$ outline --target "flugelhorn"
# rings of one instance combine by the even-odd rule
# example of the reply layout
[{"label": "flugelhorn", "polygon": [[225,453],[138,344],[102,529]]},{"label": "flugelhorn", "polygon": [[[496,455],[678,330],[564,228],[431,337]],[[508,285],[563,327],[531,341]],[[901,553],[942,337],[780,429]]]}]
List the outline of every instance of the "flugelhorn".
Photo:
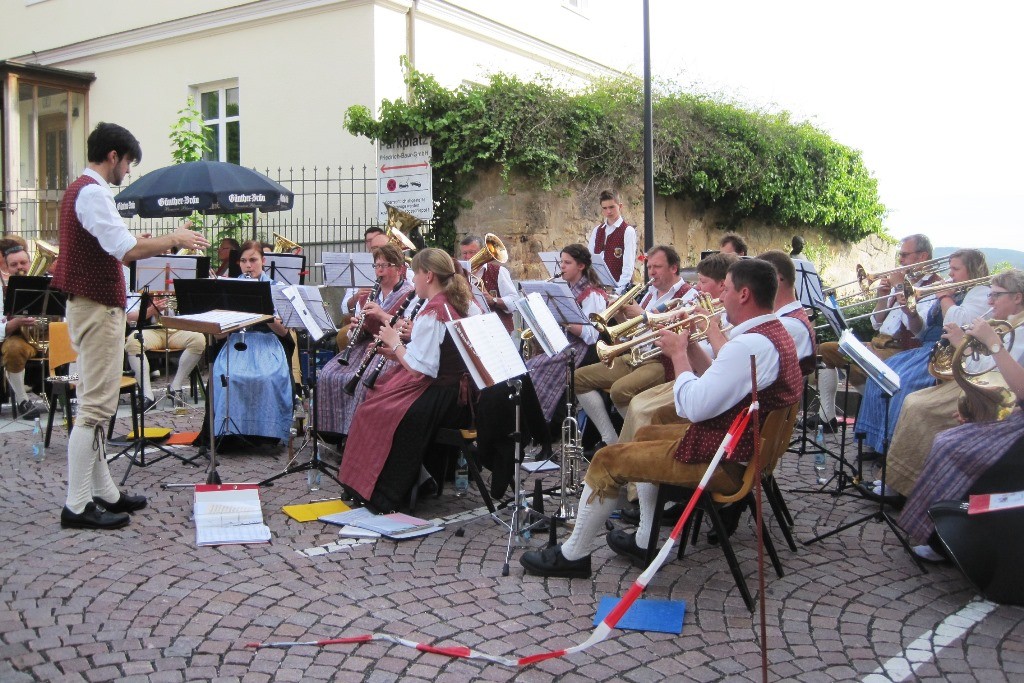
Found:
[{"label": "flugelhorn", "polygon": [[[703,328],[696,332],[705,333],[712,317],[719,314],[722,310],[714,310],[709,313],[699,313],[692,311],[684,317],[674,322],[638,335],[618,344],[607,344],[599,340],[596,345],[596,352],[600,361],[610,368],[613,367],[616,358],[626,353],[633,354],[633,348],[650,344],[657,340],[663,330],[675,331],[681,333],[693,323],[703,323]],[[632,362],[637,363],[656,357],[661,354],[661,349],[655,348],[645,353],[632,356]]]},{"label": "flugelhorn", "polygon": [[589,318],[600,331],[604,332],[612,319],[623,307],[632,302],[641,291],[653,283],[653,278],[647,282],[639,282],[617,298],[603,310],[598,313],[590,313]]},{"label": "flugelhorn", "polygon": [[32,261],[29,268],[27,275],[32,276],[39,276],[45,274],[59,256],[59,248],[50,243],[39,239],[34,240],[35,248]]},{"label": "flugelhorn", "polygon": [[302,246],[276,232],[273,233],[274,241],[274,245],[272,251],[275,253],[292,253],[297,249],[301,249]]},{"label": "flugelhorn", "polygon": [[474,275],[477,270],[487,263],[494,261],[498,263],[506,263],[508,259],[508,254],[507,250],[500,239],[494,233],[487,233],[484,238],[484,247],[473,256],[469,262],[469,276],[470,282],[482,292],[485,291],[484,283],[480,278]]}]

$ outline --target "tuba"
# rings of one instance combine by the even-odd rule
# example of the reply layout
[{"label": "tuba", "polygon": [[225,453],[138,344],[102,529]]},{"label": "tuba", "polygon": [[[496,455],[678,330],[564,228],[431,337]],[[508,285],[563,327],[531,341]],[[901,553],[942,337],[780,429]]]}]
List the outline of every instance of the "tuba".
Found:
[{"label": "tuba", "polygon": [[[980,372],[972,372],[966,365],[967,359],[991,354],[989,350],[968,332],[954,352],[951,363],[951,375],[963,391],[958,407],[961,416],[968,422],[980,422],[1001,420],[1010,414],[1017,402],[1015,395],[1006,387],[1001,374],[997,369]],[[1000,337],[1008,337],[1007,346],[1013,346],[1015,335],[1015,330],[1024,323],[1024,313],[1020,313],[1007,320],[993,320],[988,322]]]},{"label": "tuba", "polygon": [[274,245],[272,251],[275,253],[294,253],[296,249],[301,249],[301,245],[298,244],[275,232],[273,233],[274,241]]},{"label": "tuba", "polygon": [[401,251],[415,251],[418,247],[406,236],[421,225],[422,221],[414,216],[389,204],[385,204],[387,211],[387,219],[385,229],[385,233],[391,243]]},{"label": "tuba", "polygon": [[498,263],[506,263],[508,259],[508,254],[507,250],[499,238],[492,233],[487,233],[484,238],[484,248],[479,251],[469,260],[469,278],[471,283],[478,288],[482,293],[485,289],[483,281],[474,274],[478,269],[487,263],[494,261]]},{"label": "tuba", "polygon": [[32,276],[40,276],[47,272],[59,255],[59,248],[50,243],[43,240],[38,239],[34,241],[35,243],[35,249],[32,260],[27,275]]}]

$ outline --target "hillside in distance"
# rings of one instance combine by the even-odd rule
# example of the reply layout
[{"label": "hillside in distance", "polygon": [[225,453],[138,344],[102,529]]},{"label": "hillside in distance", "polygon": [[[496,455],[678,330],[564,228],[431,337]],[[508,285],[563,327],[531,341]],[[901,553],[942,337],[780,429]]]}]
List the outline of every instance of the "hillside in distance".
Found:
[{"label": "hillside in distance", "polygon": [[[1015,268],[1024,270],[1024,251],[1010,249],[996,248],[980,248],[980,251],[984,253],[989,267],[992,267],[1002,262],[1008,262]],[[948,255],[958,249],[954,247],[935,247],[932,252],[936,258]]]}]

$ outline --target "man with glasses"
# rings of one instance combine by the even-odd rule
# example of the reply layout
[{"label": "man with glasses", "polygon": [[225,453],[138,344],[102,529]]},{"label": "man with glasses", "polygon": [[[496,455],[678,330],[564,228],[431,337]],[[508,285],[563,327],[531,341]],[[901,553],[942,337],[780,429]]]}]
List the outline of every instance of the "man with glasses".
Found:
[{"label": "man with glasses", "polygon": [[[915,265],[932,259],[932,246],[928,237],[922,234],[914,234],[901,239],[898,255],[899,269],[879,280],[875,296],[879,297],[870,320],[877,333],[867,347],[883,361],[896,353],[922,345],[915,335],[920,331],[920,322],[927,315],[927,310],[919,310],[920,315],[912,321],[897,303],[898,293],[893,290],[894,285],[902,282],[905,273],[912,272]],[[826,342],[818,346],[824,367],[818,371],[818,386],[820,406],[819,415],[810,417],[806,426],[816,428],[820,421],[826,432],[834,433],[838,431],[836,416],[836,395],[838,388],[838,368],[848,365],[848,360],[839,350],[837,342]],[[850,365],[848,382],[855,385],[863,385],[867,377],[854,365]],[[932,273],[916,279],[912,284],[915,288],[930,284],[941,279],[937,274]],[[929,301],[918,306],[930,306]]]}]

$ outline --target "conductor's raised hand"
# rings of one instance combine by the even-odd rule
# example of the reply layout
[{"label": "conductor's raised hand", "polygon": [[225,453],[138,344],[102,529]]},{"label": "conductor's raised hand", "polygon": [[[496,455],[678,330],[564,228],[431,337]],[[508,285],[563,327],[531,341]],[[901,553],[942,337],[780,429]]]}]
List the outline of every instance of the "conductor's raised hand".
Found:
[{"label": "conductor's raised hand", "polygon": [[189,229],[191,223],[187,222],[175,230],[172,234],[174,246],[180,249],[204,249],[210,246],[209,241],[200,233]]}]

